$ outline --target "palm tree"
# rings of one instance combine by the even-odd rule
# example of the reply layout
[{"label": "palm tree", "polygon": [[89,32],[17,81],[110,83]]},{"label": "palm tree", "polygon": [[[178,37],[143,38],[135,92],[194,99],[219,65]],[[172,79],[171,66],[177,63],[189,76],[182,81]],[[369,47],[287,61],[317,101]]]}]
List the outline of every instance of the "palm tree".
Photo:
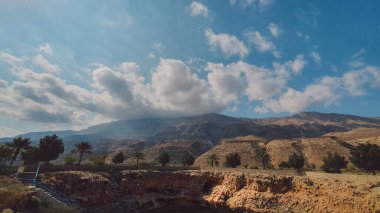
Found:
[{"label": "palm tree", "polygon": [[75,151],[80,154],[79,159],[79,160],[78,164],[80,165],[82,160],[83,154],[86,153],[93,153],[90,151],[92,148],[92,146],[87,142],[81,142],[75,145],[75,149],[76,147]]},{"label": "palm tree", "polygon": [[13,163],[17,158],[21,150],[30,148],[30,144],[31,144],[30,138],[26,138],[18,137],[19,138],[14,138],[12,142],[7,144],[7,145],[13,149],[14,149],[14,153],[10,163],[11,166]]},{"label": "palm tree", "polygon": [[209,166],[210,164],[212,168],[213,166],[219,164],[219,159],[216,154],[212,154],[207,157],[207,162]]},{"label": "palm tree", "polygon": [[268,165],[270,163],[271,159],[270,154],[269,156],[268,150],[264,147],[259,147],[256,151],[256,158],[261,161],[263,169],[266,169],[266,165]]},{"label": "palm tree", "polygon": [[135,151],[132,156],[132,159],[136,159],[136,164],[138,167],[139,161],[140,160],[144,160],[145,158],[144,159],[144,154],[142,152],[136,151]]}]

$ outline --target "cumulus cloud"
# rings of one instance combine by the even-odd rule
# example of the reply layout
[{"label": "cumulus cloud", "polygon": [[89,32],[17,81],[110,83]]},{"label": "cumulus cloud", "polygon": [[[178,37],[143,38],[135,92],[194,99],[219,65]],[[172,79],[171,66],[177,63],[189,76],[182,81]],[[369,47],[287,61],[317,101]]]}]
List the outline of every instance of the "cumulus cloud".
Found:
[{"label": "cumulus cloud", "polygon": [[33,59],[34,63],[45,70],[46,71],[55,74],[59,72],[60,70],[59,66],[51,63],[44,57],[40,54],[37,54]]},{"label": "cumulus cloud", "polygon": [[320,80],[309,85],[302,91],[299,91],[289,87],[279,98],[264,101],[261,106],[255,108],[255,111],[259,113],[266,113],[271,111],[277,113],[284,112],[297,113],[313,105],[317,105],[328,106],[334,103],[342,97],[349,95],[350,96],[359,96],[364,95],[369,88],[380,87],[378,83],[380,82],[380,71],[379,67],[367,66],[363,68],[346,72],[342,77],[335,77],[325,76]]},{"label": "cumulus cloud", "polygon": [[210,29],[206,29],[205,31],[205,35],[207,39],[210,46],[214,49],[215,49],[219,48],[226,56],[239,55],[240,57],[244,57],[248,55],[249,51],[245,44],[236,37],[232,35],[222,33],[220,34],[216,34]]},{"label": "cumulus cloud", "polygon": [[207,70],[209,71],[208,80],[218,100],[224,103],[230,102],[238,100],[239,96],[243,91],[250,101],[261,100],[265,100],[279,93],[286,85],[289,78],[287,67],[276,66],[272,69],[255,66],[239,60],[237,63],[232,63],[227,65],[208,63]]},{"label": "cumulus cloud", "polygon": [[264,101],[263,105],[256,108],[255,107],[255,111],[259,113],[265,113],[271,111],[276,113],[287,112],[296,113],[302,111],[308,107],[315,104],[322,104],[326,106],[331,104],[335,102],[340,96],[337,92],[339,80],[334,78],[328,77],[324,77],[321,81],[307,86],[304,91],[298,91],[292,88],[288,88],[286,92],[281,95],[278,99],[271,99],[273,100]]},{"label": "cumulus cloud", "polygon": [[253,44],[256,49],[260,52],[270,52],[277,58],[281,57],[280,52],[278,52],[274,44],[273,43],[263,36],[257,31],[246,32],[245,35],[250,43]]},{"label": "cumulus cloud", "polygon": [[273,23],[270,23],[268,26],[268,28],[271,33],[273,37],[278,38],[282,32],[282,31],[279,26]]},{"label": "cumulus cloud", "polygon": [[380,71],[378,67],[367,66],[350,70],[340,77],[334,77],[326,76],[299,90],[289,87],[288,82],[302,72],[307,62],[301,54],[290,60],[283,63],[274,63],[272,67],[262,67],[242,61],[226,64],[220,64],[208,62],[205,69],[207,73],[200,73],[192,69],[190,65],[180,60],[172,59],[161,59],[157,67],[151,70],[151,78],[146,79],[142,74],[138,64],[131,62],[126,62],[114,67],[98,64],[89,67],[91,74],[88,79],[91,83],[82,87],[68,82],[49,72],[39,72],[28,66],[29,62],[9,54],[0,59],[10,64],[10,72],[15,76],[13,81],[0,80],[0,114],[11,116],[19,119],[47,124],[69,124],[76,128],[112,120],[142,118],[160,116],[189,116],[235,109],[241,98],[246,98],[251,103],[255,102],[260,105],[254,110],[261,113],[270,112],[296,112],[301,111],[313,105],[319,105],[326,106],[334,103],[342,97],[366,95],[367,90],[380,87]]},{"label": "cumulus cloud", "polygon": [[190,12],[191,16],[202,16],[207,17],[208,15],[208,10],[207,6],[204,5],[196,1],[193,1],[188,7],[188,8]]}]

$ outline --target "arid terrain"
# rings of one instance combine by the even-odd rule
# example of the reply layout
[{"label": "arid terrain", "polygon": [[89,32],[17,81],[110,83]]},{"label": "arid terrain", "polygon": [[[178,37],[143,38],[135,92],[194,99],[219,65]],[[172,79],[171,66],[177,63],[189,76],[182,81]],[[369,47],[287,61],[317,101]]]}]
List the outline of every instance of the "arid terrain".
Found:
[{"label": "arid terrain", "polygon": [[201,212],[337,212],[366,212],[370,213],[380,208],[380,176],[373,176],[342,174],[334,175],[315,172],[309,172],[304,176],[296,176],[290,172],[286,173],[277,172],[270,174],[259,171],[240,170],[218,171],[181,171],[173,172],[134,170],[136,171],[123,171],[119,173],[62,172],[43,174],[42,182],[50,184],[56,189],[67,195],[76,198],[82,206],[94,208],[101,212],[132,212],[164,212],[169,209],[173,212],[191,212],[191,209],[197,209]]}]

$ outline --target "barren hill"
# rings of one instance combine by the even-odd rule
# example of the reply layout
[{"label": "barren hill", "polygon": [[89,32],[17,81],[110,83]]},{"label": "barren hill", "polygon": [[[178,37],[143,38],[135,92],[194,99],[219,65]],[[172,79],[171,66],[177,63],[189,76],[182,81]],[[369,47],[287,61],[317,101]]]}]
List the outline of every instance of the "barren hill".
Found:
[{"label": "barren hill", "polygon": [[[345,157],[348,161],[350,154],[350,150],[355,145],[362,142],[379,144],[380,137],[378,136],[367,138],[360,138],[358,134],[355,140],[345,141],[345,137],[340,138],[335,136],[330,136],[328,135],[315,138],[305,138],[289,140],[277,139],[268,141],[262,138],[253,137],[250,140],[247,136],[245,141],[239,138],[224,140],[213,148],[196,159],[195,165],[203,167],[207,165],[207,157],[212,154],[216,154],[218,156],[220,165],[224,164],[226,155],[229,153],[237,152],[241,157],[241,164],[250,167],[261,167],[261,163],[257,160],[256,153],[259,145],[266,147],[271,157],[271,162],[277,169],[279,163],[283,161],[287,161],[289,156],[294,153],[296,153],[305,157],[307,164],[311,165],[313,164],[318,168],[323,165],[323,157],[329,152],[336,152]],[[359,133],[354,130],[346,133],[348,135],[353,132]],[[377,135],[373,132],[374,135]]]}]

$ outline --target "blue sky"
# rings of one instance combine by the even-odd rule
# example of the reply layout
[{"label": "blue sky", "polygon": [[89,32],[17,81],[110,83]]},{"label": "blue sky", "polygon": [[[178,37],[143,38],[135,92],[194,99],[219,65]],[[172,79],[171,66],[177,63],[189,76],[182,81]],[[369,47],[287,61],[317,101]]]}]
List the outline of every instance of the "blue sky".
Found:
[{"label": "blue sky", "polygon": [[149,117],[187,116],[213,112],[218,112],[232,116],[257,117],[282,116],[304,111],[336,112],[368,116],[380,116],[380,66],[379,62],[380,48],[380,2],[375,0],[345,2],[341,1],[261,0],[202,1],[156,0],[134,1],[88,1],[0,0],[0,136],[10,136],[23,132],[58,129],[79,129],[92,125],[113,120]]}]

